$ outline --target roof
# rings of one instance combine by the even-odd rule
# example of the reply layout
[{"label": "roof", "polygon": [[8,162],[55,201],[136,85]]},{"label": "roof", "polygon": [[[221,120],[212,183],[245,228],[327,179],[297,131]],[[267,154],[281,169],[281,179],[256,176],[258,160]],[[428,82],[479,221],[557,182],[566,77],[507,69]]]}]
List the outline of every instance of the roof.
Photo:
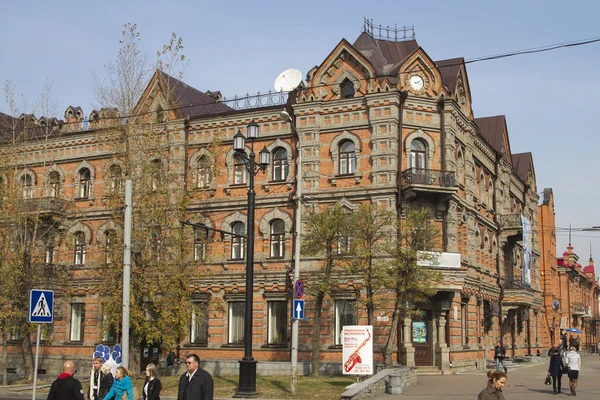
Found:
[{"label": "roof", "polygon": [[461,67],[464,63],[464,58],[460,57],[461,58],[456,58],[438,61],[435,62],[436,65],[442,77],[442,83],[447,87],[449,91],[454,92],[457,80],[458,73]]},{"label": "roof", "polygon": [[410,40],[398,42],[376,39],[364,31],[356,40],[353,45],[363,56],[370,61],[378,75],[395,74],[404,60],[420,47],[415,40]]},{"label": "roof", "polygon": [[510,150],[505,148],[505,144],[504,137],[506,129],[506,117],[502,115],[479,118],[474,119],[476,124],[479,128],[479,133],[492,148],[498,152],[508,154]]},{"label": "roof", "polygon": [[529,152],[524,153],[512,154],[512,158],[513,168],[519,178],[525,183],[528,181],[529,174],[532,161],[532,154],[533,153]]},{"label": "roof", "polygon": [[586,266],[583,270],[584,273],[590,273],[595,275],[595,273],[594,266],[588,265],[590,266]]},{"label": "roof", "polygon": [[157,70],[172,92],[172,97],[175,103],[175,107],[178,108],[185,118],[190,117],[232,111],[233,109],[225,104],[215,101],[215,99],[183,82],[169,75],[162,71]]}]

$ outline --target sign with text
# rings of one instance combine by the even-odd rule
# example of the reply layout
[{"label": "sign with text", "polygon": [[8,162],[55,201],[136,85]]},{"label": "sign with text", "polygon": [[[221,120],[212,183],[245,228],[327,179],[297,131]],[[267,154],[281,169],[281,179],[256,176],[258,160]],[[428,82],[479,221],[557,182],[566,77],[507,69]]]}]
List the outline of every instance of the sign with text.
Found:
[{"label": "sign with text", "polygon": [[344,326],[342,331],[343,357],[343,374],[360,375],[371,375],[374,373],[373,352],[373,326]]}]

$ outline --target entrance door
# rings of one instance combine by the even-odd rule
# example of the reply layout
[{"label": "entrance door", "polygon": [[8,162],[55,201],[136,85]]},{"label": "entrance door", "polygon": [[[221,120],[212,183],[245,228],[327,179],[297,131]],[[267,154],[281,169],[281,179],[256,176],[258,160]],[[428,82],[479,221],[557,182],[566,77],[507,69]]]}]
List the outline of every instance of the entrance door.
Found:
[{"label": "entrance door", "polygon": [[150,344],[142,343],[141,348],[140,372],[144,372],[148,364],[153,363],[157,366],[159,361],[160,344]]},{"label": "entrance door", "polygon": [[411,332],[412,336],[412,344],[415,351],[415,366],[426,366],[433,365],[431,329],[432,324],[431,317],[431,311],[422,311],[422,317],[413,319]]}]

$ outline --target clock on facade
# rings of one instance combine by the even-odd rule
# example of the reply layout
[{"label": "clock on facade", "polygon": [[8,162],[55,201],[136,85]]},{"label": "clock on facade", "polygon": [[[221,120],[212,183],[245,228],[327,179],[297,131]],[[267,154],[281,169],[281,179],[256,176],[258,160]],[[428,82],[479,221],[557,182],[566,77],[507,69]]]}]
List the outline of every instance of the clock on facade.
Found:
[{"label": "clock on facade", "polygon": [[414,75],[410,77],[409,82],[410,86],[415,90],[419,91],[420,90],[424,87],[424,81],[422,77],[418,75]]}]

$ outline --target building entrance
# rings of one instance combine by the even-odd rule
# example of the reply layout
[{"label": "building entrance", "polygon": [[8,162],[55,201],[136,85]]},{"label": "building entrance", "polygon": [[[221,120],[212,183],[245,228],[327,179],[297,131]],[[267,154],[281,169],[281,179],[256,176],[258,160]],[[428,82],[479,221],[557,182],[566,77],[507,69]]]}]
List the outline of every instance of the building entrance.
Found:
[{"label": "building entrance", "polygon": [[412,344],[415,351],[415,366],[426,366],[433,365],[432,347],[432,312],[427,310],[422,312],[421,316],[412,320],[411,332],[412,338]]}]

